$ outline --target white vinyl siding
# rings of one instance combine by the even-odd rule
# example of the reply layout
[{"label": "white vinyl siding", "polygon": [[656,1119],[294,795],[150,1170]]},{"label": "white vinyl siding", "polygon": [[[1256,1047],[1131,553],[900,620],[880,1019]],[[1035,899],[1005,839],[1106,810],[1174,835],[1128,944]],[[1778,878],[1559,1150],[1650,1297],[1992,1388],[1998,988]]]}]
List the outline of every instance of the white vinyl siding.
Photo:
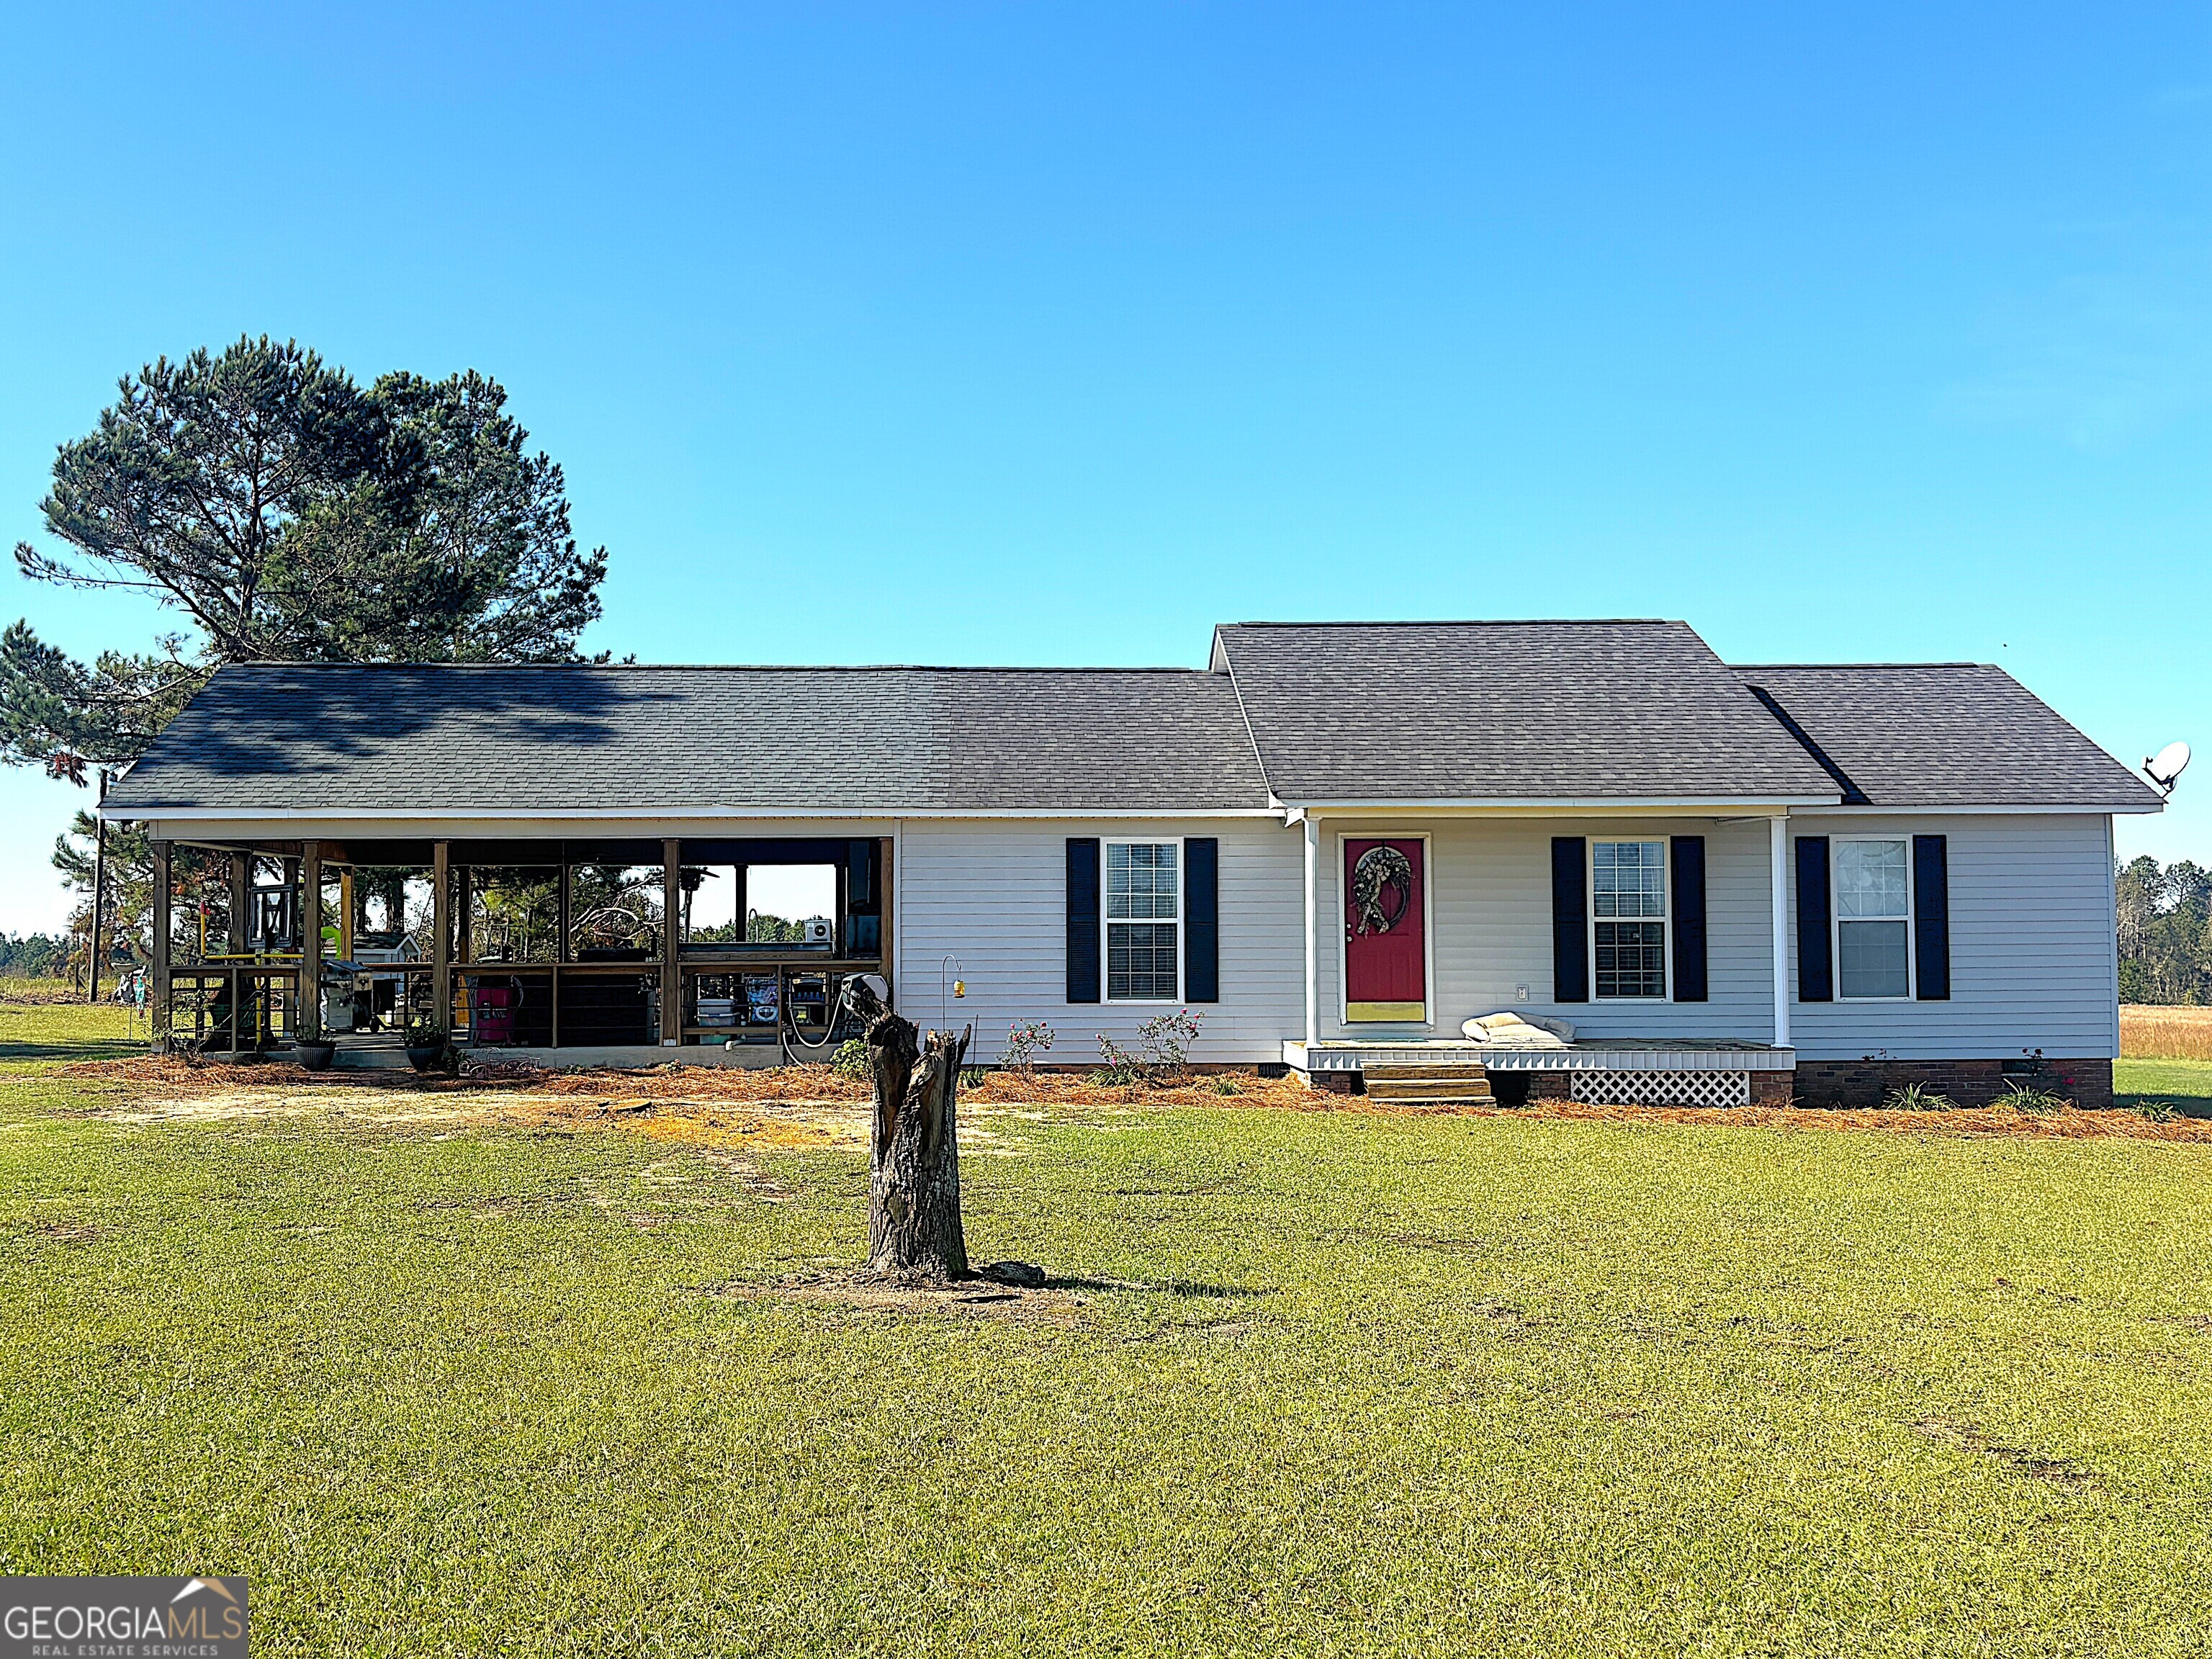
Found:
[{"label": "white vinyl siding", "polygon": [[[1772,1034],[1771,918],[1767,832],[1765,820],[1528,818],[1423,819],[1419,823],[1364,817],[1322,820],[1327,840],[1402,836],[1415,827],[1430,837],[1431,1028],[1342,1024],[1339,945],[1344,923],[1324,868],[1320,1000],[1323,1039],[1375,1041],[1401,1037],[1456,1037],[1466,1018],[1504,1010],[1563,1018],[1589,1037],[1674,1040],[1729,1038],[1765,1043]],[[1706,837],[1709,1000],[1700,1003],[1613,999],[1553,1003],[1550,842],[1556,836],[1577,836],[1588,841],[1664,842],[1677,834]],[[1528,988],[1528,1001],[1516,1000],[1516,987]]]},{"label": "white vinyl siding", "polygon": [[[1303,1031],[1302,853],[1298,830],[1270,819],[908,820],[903,820],[898,876],[897,999],[901,1011],[924,1025],[975,1024],[974,1056],[980,1064],[998,1060],[1011,1023],[1042,1018],[1057,1034],[1045,1064],[1097,1064],[1099,1032],[1133,1047],[1137,1025],[1161,1012],[1162,1004],[1111,1001],[1070,1005],[1066,999],[1066,840],[1071,836],[1150,842],[1207,836],[1218,838],[1219,1001],[1187,1006],[1205,1018],[1191,1057],[1206,1063],[1280,1063],[1283,1042]],[[940,1007],[940,966],[945,955],[955,956],[969,994]],[[1103,932],[1104,849],[1102,846],[1101,907]]]},{"label": "white vinyl siding", "polygon": [[[1829,835],[1832,860],[1838,838],[1943,834],[1947,838],[1951,997],[1946,1000],[1792,1002],[1791,1018],[1798,1052],[1805,1059],[1856,1059],[1872,1054],[1929,1059],[2007,1059],[2038,1048],[2052,1059],[2109,1058],[2118,1052],[2109,819],[2100,815],[1967,814],[1889,818],[1826,814],[1793,820],[1793,833]],[[1790,993],[1796,994],[1794,889]]]}]

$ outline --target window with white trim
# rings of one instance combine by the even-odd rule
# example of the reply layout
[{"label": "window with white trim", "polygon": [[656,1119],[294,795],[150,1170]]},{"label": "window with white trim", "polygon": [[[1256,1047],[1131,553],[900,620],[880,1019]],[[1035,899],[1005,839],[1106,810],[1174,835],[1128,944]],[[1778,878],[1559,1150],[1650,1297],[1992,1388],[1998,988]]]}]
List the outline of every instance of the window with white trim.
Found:
[{"label": "window with white trim", "polygon": [[1106,995],[1109,1000],[1171,1001],[1180,999],[1182,908],[1180,842],[1107,842],[1104,847],[1104,937]]},{"label": "window with white trim", "polygon": [[1911,884],[1907,838],[1836,838],[1832,853],[1838,997],[1847,1000],[1904,1000],[1911,997]]},{"label": "window with white trim", "polygon": [[1598,999],[1663,1000],[1668,996],[1666,844],[1664,841],[1596,842],[1592,842],[1593,987]]}]

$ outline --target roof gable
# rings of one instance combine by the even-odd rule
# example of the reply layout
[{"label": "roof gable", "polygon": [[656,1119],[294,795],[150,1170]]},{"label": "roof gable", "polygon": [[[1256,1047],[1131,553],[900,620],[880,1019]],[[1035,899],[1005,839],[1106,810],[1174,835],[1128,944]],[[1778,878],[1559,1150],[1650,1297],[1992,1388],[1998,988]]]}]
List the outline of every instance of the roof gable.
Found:
[{"label": "roof gable", "polygon": [[1685,623],[1632,620],[1576,622],[1232,624],[1217,630],[1216,659],[1231,672],[1273,793],[1290,804],[1367,801],[1836,800],[1838,788]]},{"label": "roof gable", "polygon": [[1988,664],[1936,663],[1741,665],[1733,671],[1743,683],[1761,691],[1872,807],[2002,807],[2142,811],[2164,804],[2155,791],[2002,669]]}]

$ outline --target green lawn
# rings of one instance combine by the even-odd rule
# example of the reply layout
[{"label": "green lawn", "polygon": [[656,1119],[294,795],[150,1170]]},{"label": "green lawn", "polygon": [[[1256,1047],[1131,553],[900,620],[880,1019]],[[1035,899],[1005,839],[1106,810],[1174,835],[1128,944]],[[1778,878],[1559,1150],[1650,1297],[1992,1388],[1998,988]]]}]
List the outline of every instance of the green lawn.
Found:
[{"label": "green lawn", "polygon": [[[129,1011],[112,1004],[88,1006],[80,1002],[27,1002],[13,1000],[8,993],[29,982],[0,981],[0,1077],[12,1072],[47,1069],[55,1060],[109,1058],[144,1051],[146,1027],[142,1020],[134,1024]],[[36,987],[45,995],[55,994],[52,987]]]},{"label": "green lawn", "polygon": [[2123,1060],[2116,1063],[2114,1083],[2118,1103],[2126,1106],[2160,1100],[2192,1116],[2212,1116],[2212,1061],[2182,1060]]},{"label": "green lawn", "polygon": [[[720,1293],[862,1252],[866,1172],[847,1154],[723,1157],[617,1131],[554,1133],[366,1119],[134,1127],[83,1114],[94,1095],[22,1061],[0,1085],[0,1236],[11,1318],[0,1324],[0,1572],[241,1571],[252,1577],[256,1652],[1851,1654],[2192,1654],[2212,1640],[2202,1586],[2212,1540],[2212,1297],[2201,1261],[2212,1218],[2212,1147],[2147,1142],[1630,1127],[1536,1120],[1188,1111],[990,1121],[1009,1155],[967,1160],[971,1246],[1042,1262],[1088,1297],[1069,1324],[842,1310]],[[58,1011],[8,1041],[113,1040],[100,1014]]]}]

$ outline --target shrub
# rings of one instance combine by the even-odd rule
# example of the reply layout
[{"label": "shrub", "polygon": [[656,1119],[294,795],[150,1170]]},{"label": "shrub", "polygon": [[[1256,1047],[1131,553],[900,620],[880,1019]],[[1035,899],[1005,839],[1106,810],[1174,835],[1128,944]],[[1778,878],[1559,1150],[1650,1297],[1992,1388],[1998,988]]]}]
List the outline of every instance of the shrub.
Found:
[{"label": "shrub", "polygon": [[1163,1013],[1141,1024],[1138,1029],[1139,1044],[1146,1061],[1158,1073],[1182,1077],[1188,1074],[1188,1051],[1200,1034],[1204,1015],[1185,1009]]},{"label": "shrub", "polygon": [[1006,1068],[1025,1073],[1033,1071],[1037,1055],[1052,1048],[1056,1035],[1048,1024],[1040,1019],[1011,1024],[1000,1062]]},{"label": "shrub", "polygon": [[1243,1092],[1241,1086],[1235,1078],[1224,1075],[1216,1078],[1212,1085],[1214,1093],[1224,1096],[1237,1096]]},{"label": "shrub", "polygon": [[2149,1121],[2161,1124],[2170,1122],[2176,1117],[2175,1109],[2169,1103],[2162,1101],[2142,1100],[2134,1103],[2132,1109]]},{"label": "shrub", "polygon": [[2071,1103],[2062,1097],[2039,1088],[2014,1084],[2008,1086],[2007,1094],[2001,1104],[2007,1104],[2023,1113],[2038,1115],[2050,1115],[2069,1106]]},{"label": "shrub", "polygon": [[872,1067],[865,1042],[860,1038],[848,1038],[837,1048],[830,1062],[830,1070],[837,1076],[864,1081],[872,1078]]},{"label": "shrub", "polygon": [[958,1085],[962,1091],[971,1091],[979,1087],[986,1079],[987,1068],[977,1066],[963,1067],[959,1076]]},{"label": "shrub", "polygon": [[1105,1033],[1097,1033],[1103,1064],[1100,1072],[1092,1074],[1092,1081],[1123,1086],[1141,1083],[1158,1085],[1182,1082],[1188,1077],[1188,1051],[1200,1033],[1205,1014],[1184,1009],[1158,1015],[1138,1026],[1136,1051],[1125,1048]]},{"label": "shrub", "polygon": [[1912,1111],[1937,1111],[1955,1109],[1956,1103],[1947,1097],[1916,1081],[1892,1089],[1883,1099],[1882,1105],[1887,1109]]},{"label": "shrub", "polygon": [[1124,1048],[1104,1033],[1097,1033],[1097,1038],[1102,1060],[1101,1067],[1088,1075],[1088,1081],[1097,1086],[1133,1086],[1147,1080],[1147,1069],[1140,1056]]}]

